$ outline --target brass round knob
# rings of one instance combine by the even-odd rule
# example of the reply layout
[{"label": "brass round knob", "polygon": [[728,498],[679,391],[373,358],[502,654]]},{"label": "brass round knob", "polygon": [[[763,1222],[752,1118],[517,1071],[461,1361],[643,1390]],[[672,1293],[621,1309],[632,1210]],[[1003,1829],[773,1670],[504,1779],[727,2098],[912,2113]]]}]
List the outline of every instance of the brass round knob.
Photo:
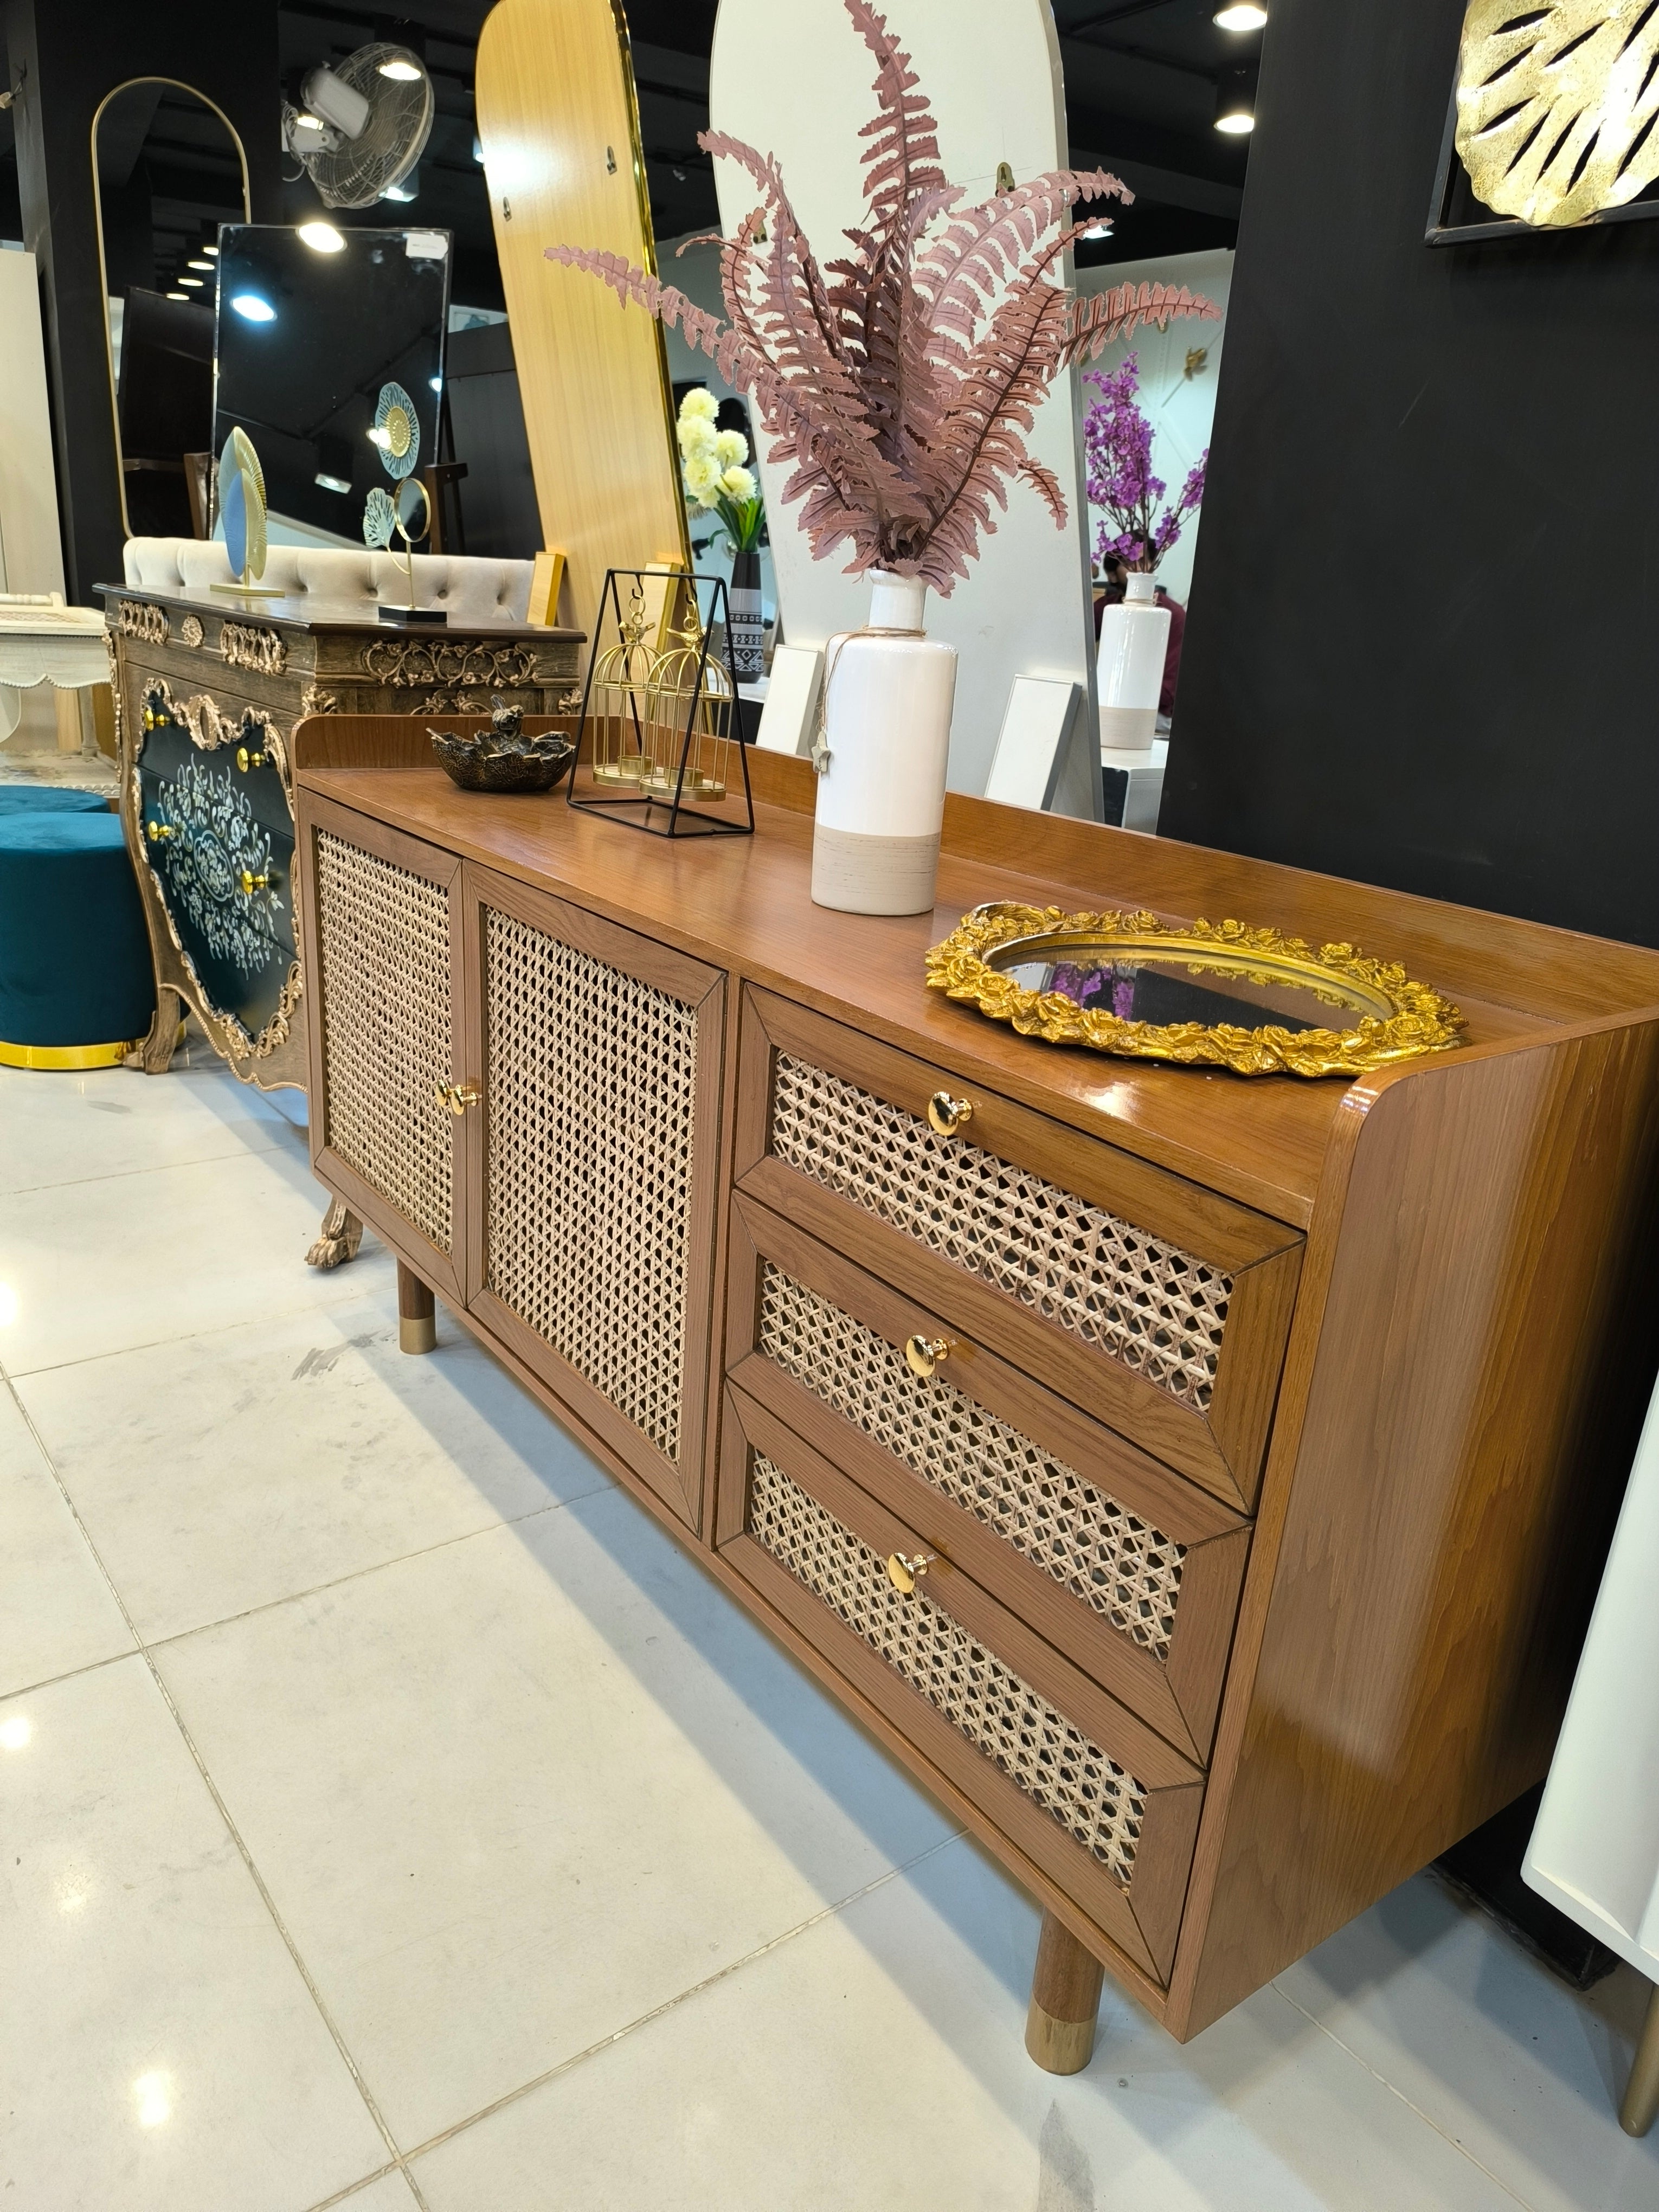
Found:
[{"label": "brass round knob", "polygon": [[948,1358],[952,1346],[948,1340],[926,1338],[917,1334],[908,1338],[904,1348],[904,1356],[910,1370],[921,1379],[933,1379],[938,1366]]},{"label": "brass round knob", "polygon": [[440,1082],[434,1085],[434,1103],[447,1107],[458,1118],[463,1115],[468,1108],[481,1103],[483,1097],[482,1089],[474,1083]]},{"label": "brass round knob", "polygon": [[239,770],[246,774],[252,769],[262,766],[267,763],[268,755],[263,750],[251,750],[246,746],[240,746],[237,750],[234,758]]},{"label": "brass round knob", "polygon": [[908,1557],[896,1553],[887,1557],[886,1568],[890,1581],[903,1595],[913,1595],[919,1582],[924,1577],[931,1565],[936,1563],[936,1556],[921,1553]]},{"label": "brass round knob", "polygon": [[927,1106],[927,1116],[930,1127],[939,1136],[955,1135],[972,1117],[974,1109],[971,1101],[955,1098],[947,1091],[940,1090],[931,1095]]},{"label": "brass round knob", "polygon": [[152,843],[173,838],[177,834],[174,825],[149,820],[145,826],[147,838]]},{"label": "brass round knob", "polygon": [[245,869],[240,873],[239,879],[240,888],[245,896],[250,896],[256,891],[270,887],[270,878],[268,872],[255,873]]}]

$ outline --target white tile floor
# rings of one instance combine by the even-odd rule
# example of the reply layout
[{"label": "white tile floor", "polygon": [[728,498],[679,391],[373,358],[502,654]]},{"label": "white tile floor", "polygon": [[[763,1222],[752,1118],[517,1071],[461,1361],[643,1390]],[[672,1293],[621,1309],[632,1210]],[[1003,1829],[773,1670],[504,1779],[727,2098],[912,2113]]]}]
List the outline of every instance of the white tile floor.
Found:
[{"label": "white tile floor", "polygon": [[1020,2046],[1036,1909],[452,1323],[429,1359],[398,1354],[392,1267],[378,1247],[333,1276],[302,1266],[323,1201],[283,1104],[245,1091],[201,1053],[170,1077],[0,1075],[0,2203],[21,2212],[1650,2212],[1659,2201],[1659,2141],[1629,2142],[1613,2118],[1644,1991],[1629,1975],[1577,2000],[1427,1876],[1410,1883],[1184,2051],[1109,1990],[1096,2063],[1070,2082],[1038,2074]]}]

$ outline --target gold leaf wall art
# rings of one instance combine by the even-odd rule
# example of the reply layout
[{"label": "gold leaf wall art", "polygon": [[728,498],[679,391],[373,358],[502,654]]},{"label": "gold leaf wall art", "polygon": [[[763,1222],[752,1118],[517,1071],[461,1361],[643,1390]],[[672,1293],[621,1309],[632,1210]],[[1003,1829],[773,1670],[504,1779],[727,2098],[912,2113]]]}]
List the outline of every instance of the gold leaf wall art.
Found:
[{"label": "gold leaf wall art", "polygon": [[1659,178],[1659,7],[1645,0],[1470,0],[1461,40],[1455,148],[1480,199],[1493,211],[1540,227],[1567,227],[1629,202]]}]

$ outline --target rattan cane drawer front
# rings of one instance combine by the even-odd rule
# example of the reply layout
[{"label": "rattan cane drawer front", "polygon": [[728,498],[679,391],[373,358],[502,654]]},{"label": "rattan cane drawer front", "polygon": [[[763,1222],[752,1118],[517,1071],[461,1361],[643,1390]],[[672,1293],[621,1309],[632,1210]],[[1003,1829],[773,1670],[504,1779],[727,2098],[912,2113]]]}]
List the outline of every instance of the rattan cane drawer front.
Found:
[{"label": "rattan cane drawer front", "polygon": [[[327,1152],[441,1255],[451,1259],[457,1249],[456,1123],[436,1094],[456,1068],[452,954],[454,890],[435,871],[454,877],[459,864],[434,853],[434,875],[357,842],[346,830],[318,824],[312,833],[316,978],[320,1033],[323,1138]],[[407,839],[397,841],[410,862],[423,850]],[[328,809],[326,822],[341,820],[338,810]]]},{"label": "rattan cane drawer front", "polygon": [[562,903],[469,869],[466,891],[474,932],[485,1095],[477,1292],[520,1348],[680,1510],[695,1496],[703,1443],[700,1412],[705,1401],[723,978],[717,972]]},{"label": "rattan cane drawer front", "polygon": [[[766,1210],[741,1197],[733,1201],[726,1353],[732,1379],[959,1564],[1085,1671],[1192,1758],[1207,1758],[1248,1547],[1248,1522],[922,1308]],[[916,1373],[907,1353],[915,1346],[945,1346],[930,1376]]]},{"label": "rattan cane drawer front", "polygon": [[[1286,1339],[1302,1243],[1298,1233],[769,994],[750,992],[746,1007],[738,1174],[740,1186],[994,1342],[1039,1378],[1233,1502],[1253,1499]],[[948,1134],[928,1121],[933,1100],[969,1110]]]},{"label": "rattan cane drawer front", "polygon": [[[910,1745],[972,1799],[1008,1838],[1079,1899],[1126,1949],[1161,1977],[1167,1971],[1203,1783],[1199,1772],[1012,1617],[951,1559],[878,1504],[753,1402],[736,1394],[724,1480],[742,1494],[740,1530],[721,1550],[866,1692]],[[927,1562],[908,1593],[895,1580],[889,1561],[911,1567]]]}]

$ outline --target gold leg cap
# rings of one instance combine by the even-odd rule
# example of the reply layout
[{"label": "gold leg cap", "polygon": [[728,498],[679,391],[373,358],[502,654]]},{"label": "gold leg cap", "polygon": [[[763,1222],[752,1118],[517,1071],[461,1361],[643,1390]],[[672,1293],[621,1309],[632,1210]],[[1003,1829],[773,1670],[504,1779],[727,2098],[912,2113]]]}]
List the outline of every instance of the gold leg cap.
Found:
[{"label": "gold leg cap", "polygon": [[419,1317],[399,1316],[399,1347],[404,1353],[423,1354],[435,1351],[437,1345],[435,1315]]},{"label": "gold leg cap", "polygon": [[1027,2053],[1039,2068],[1055,2075],[1079,2074],[1088,2066],[1093,2052],[1097,2024],[1094,2016],[1081,2021],[1060,2021],[1033,2000],[1030,2006],[1025,2036]]}]

